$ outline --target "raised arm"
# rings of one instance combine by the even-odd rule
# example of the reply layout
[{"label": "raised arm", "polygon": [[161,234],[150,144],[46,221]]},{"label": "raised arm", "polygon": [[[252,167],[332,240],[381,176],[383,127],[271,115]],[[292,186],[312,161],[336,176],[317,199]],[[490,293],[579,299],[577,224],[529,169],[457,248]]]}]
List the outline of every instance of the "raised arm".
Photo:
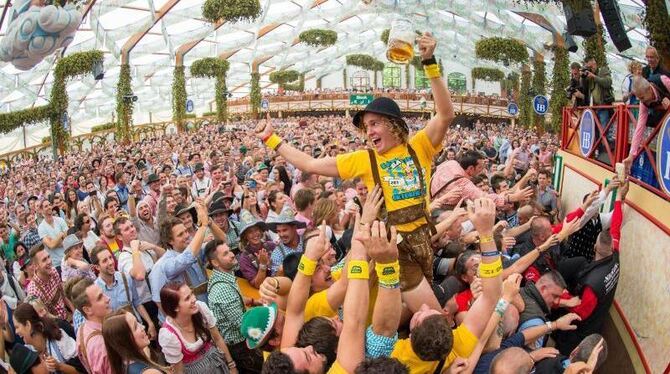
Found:
[{"label": "raised arm", "polygon": [[318,264],[319,260],[328,247],[328,240],[325,231],[325,225],[321,224],[320,229],[319,236],[308,241],[305,251],[301,258],[300,264],[289,293],[287,306],[286,310],[285,321],[281,343],[282,348],[292,347],[296,344],[298,334],[304,323],[304,311],[309,295],[312,277]]},{"label": "raised arm", "polygon": [[[370,224],[360,224],[356,222],[357,227],[352,242],[349,261],[345,274],[348,278],[348,286],[343,306],[344,314],[343,329],[339,340],[337,352],[337,363],[348,373],[352,373],[364,358],[365,352],[365,332],[369,298],[369,270],[365,246],[370,240]],[[379,229],[384,225],[376,221],[372,225],[372,236],[386,235],[386,231]]]},{"label": "raised arm", "polygon": [[132,260],[132,266],[129,271],[129,275],[136,281],[141,281],[145,280],[146,276],[146,269],[141,259],[140,248],[140,242],[137,240],[132,240],[130,244]]},{"label": "raised arm", "polygon": [[546,251],[550,248],[559,243],[558,237],[557,233],[549,237],[544,243],[528,253],[516,261],[509,267],[503,270],[502,274],[502,278],[505,279],[512,274],[517,273],[523,273],[529,266],[533,264],[542,253]]},{"label": "raised arm", "polygon": [[612,248],[614,252],[619,252],[620,245],[621,229],[623,218],[622,205],[626,197],[629,190],[629,182],[627,179],[621,186],[618,191],[617,196],[612,214],[610,228],[610,232],[612,239]]},{"label": "raised arm", "polygon": [[380,222],[378,231],[382,234],[373,237],[368,248],[368,253],[375,263],[375,269],[378,279],[378,293],[374,308],[372,320],[372,329],[375,334],[381,336],[392,337],[396,335],[401,316],[402,308],[401,294],[399,286],[399,274],[398,252],[396,240],[397,234],[395,227],[391,227],[391,238],[389,242],[386,237],[386,229],[384,223]]},{"label": "raised arm", "polygon": [[473,204],[467,208],[470,219],[480,236],[480,249],[482,253],[481,262],[479,266],[479,274],[482,280],[482,294],[474,303],[470,309],[463,323],[475,336],[480,337],[484,330],[500,296],[502,280],[502,263],[498,249],[493,238],[493,229],[496,212],[496,207],[493,201],[489,199],[484,198],[475,200]]},{"label": "raised arm", "polygon": [[430,33],[426,32],[421,36],[417,38],[417,40],[426,75],[430,80],[432,93],[435,106],[436,115],[429,121],[426,127],[426,133],[434,147],[440,146],[445,136],[449,126],[455,117],[454,109],[449,90],[447,88],[444,80],[441,76],[439,70],[439,66],[434,57],[434,52],[436,45],[436,41]]},{"label": "raised arm", "polygon": [[264,123],[260,123],[256,129],[256,136],[260,139],[268,146],[284,157],[287,161],[295,166],[302,171],[332,177],[339,177],[336,160],[335,158],[329,157],[316,159],[309,155],[295,148],[275,134],[268,115],[268,119]]}]

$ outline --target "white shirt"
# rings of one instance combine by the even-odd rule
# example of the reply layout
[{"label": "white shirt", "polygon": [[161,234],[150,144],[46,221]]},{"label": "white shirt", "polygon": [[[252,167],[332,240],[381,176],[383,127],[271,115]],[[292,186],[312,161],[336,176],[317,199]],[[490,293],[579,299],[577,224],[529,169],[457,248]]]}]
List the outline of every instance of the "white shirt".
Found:
[{"label": "white shirt", "polygon": [[[140,258],[146,270],[147,275],[146,275],[145,280],[141,281],[135,280],[135,282],[137,293],[142,304],[151,301],[151,293],[147,282],[149,274],[153,267],[154,263],[153,257],[155,254],[151,249],[146,251],[140,251]],[[132,252],[129,247],[125,247],[119,252],[118,261],[118,268],[120,272],[124,273],[127,277],[131,277],[130,272],[133,265],[132,262]]]},{"label": "white shirt", "polygon": [[[53,239],[57,237],[61,232],[67,232],[68,228],[67,224],[62,218],[58,217],[53,217],[53,224],[49,225],[46,220],[42,220],[38,227],[38,234],[41,239],[43,239],[48,236]],[[53,266],[56,267],[60,266],[64,255],[64,249],[61,242],[60,246],[52,249],[45,246],[49,254],[50,254]]]},{"label": "white shirt", "polygon": [[[170,325],[176,332],[178,336],[173,333],[164,327],[160,328],[158,339],[166,360],[170,364],[176,364],[181,362],[183,358],[181,348],[180,339],[183,342],[186,349],[193,352],[198,350],[202,347],[204,343],[200,337],[194,342],[191,343],[186,340],[181,333],[180,329],[171,317],[167,317],[164,323]],[[216,319],[211,311],[206,304],[200,301],[196,301],[196,304],[204,320],[206,329],[216,326]]]}]

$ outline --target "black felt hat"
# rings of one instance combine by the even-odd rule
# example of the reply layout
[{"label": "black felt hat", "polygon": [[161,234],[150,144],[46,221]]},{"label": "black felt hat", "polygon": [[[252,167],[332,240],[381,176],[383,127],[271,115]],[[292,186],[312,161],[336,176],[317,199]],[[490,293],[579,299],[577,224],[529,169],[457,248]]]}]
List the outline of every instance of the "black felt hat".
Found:
[{"label": "black felt hat", "polygon": [[405,121],[402,117],[402,113],[397,103],[392,99],[385,97],[380,97],[375,99],[369,104],[367,105],[365,109],[358,112],[353,118],[353,123],[357,128],[362,129],[363,127],[363,117],[365,113],[376,113],[391,118],[393,122],[399,124],[404,131],[409,132],[409,128]]}]

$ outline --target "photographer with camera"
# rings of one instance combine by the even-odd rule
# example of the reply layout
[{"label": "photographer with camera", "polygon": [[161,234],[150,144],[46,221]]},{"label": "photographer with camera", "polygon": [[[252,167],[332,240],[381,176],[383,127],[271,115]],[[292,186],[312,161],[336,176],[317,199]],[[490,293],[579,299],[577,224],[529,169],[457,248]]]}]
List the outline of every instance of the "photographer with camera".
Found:
[{"label": "photographer with camera", "polygon": [[570,85],[565,89],[567,97],[572,103],[573,107],[585,106],[588,105],[589,100],[588,95],[588,88],[585,75],[586,71],[578,62],[573,62],[570,66],[570,70],[571,74],[570,79]]},{"label": "photographer with camera", "polygon": [[[605,66],[599,68],[594,57],[588,57],[585,61],[585,66],[586,70],[581,73],[586,79],[590,100],[590,105],[594,106],[611,105],[614,101],[611,73],[609,68]],[[605,109],[596,109],[597,115],[603,129],[607,126],[612,114],[612,108]],[[611,161],[607,153],[603,141],[598,147],[600,161],[610,165]],[[611,149],[613,149],[615,127],[613,125],[607,132],[606,136]],[[597,135],[596,140],[600,137],[599,130],[597,127]]]}]

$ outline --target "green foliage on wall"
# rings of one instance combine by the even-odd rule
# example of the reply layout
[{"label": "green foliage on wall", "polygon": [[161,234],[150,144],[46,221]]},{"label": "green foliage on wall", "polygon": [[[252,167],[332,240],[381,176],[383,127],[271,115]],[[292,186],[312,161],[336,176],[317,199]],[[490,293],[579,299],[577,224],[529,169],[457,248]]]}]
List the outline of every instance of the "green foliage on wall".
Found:
[{"label": "green foliage on wall", "polygon": [[128,96],[132,95],[130,68],[129,64],[122,64],[120,68],[119,81],[117,86],[116,107],[117,115],[116,138],[121,141],[131,141],[130,128],[130,119],[132,118],[134,103],[130,100],[124,99],[124,96]]},{"label": "green foliage on wall", "polygon": [[185,119],[187,94],[185,86],[185,70],[184,66],[175,66],[173,79],[172,90],[173,121],[174,121],[181,132],[183,129],[183,119]]},{"label": "green foliage on wall", "polygon": [[605,49],[606,42],[605,35],[605,31],[602,25],[597,25],[597,32],[592,36],[583,40],[582,44],[584,49],[585,58],[588,59],[594,57],[599,68],[607,66],[607,61]]},{"label": "green foliage on wall", "polygon": [[228,116],[227,109],[227,102],[226,75],[229,68],[229,62],[224,59],[209,57],[194,61],[190,69],[192,76],[197,77],[208,77],[215,78],[215,97],[217,108],[217,120],[222,121],[226,121]]},{"label": "green foliage on wall", "polygon": [[[535,58],[533,61],[533,72],[531,90],[533,97],[536,95],[546,95],[546,65],[543,59]],[[541,116],[534,113],[533,110],[533,123],[536,128],[540,129],[544,129],[544,124],[545,116]]]},{"label": "green foliage on wall", "polygon": [[116,128],[117,124],[112,122],[109,122],[104,124],[98,125],[91,127],[91,133],[93,133],[97,132]]},{"label": "green foliage on wall", "polygon": [[568,52],[565,48],[557,47],[553,47],[554,59],[554,64],[552,74],[551,95],[550,108],[552,115],[551,126],[554,131],[559,131],[561,127],[562,117],[562,108],[569,103],[564,90],[570,83],[569,61]]},{"label": "green foliage on wall", "polygon": [[657,49],[662,58],[662,62],[668,67],[670,66],[670,16],[665,0],[645,0],[646,6],[642,19],[643,26],[648,31],[648,35],[651,45]]},{"label": "green foliage on wall", "polygon": [[260,111],[261,101],[260,78],[260,73],[251,73],[251,81],[250,100],[252,108],[252,114],[257,118]]},{"label": "green foliage on wall", "polygon": [[518,103],[520,113],[519,118],[520,124],[525,127],[530,127],[532,119],[532,113],[533,113],[531,100],[533,100],[529,93],[531,86],[531,71],[528,66],[524,65],[521,76],[521,84]]},{"label": "green foliage on wall", "polygon": [[30,125],[45,121],[50,118],[50,106],[47,105],[37,107],[6,113],[0,114],[0,134],[8,133],[23,125]]}]

